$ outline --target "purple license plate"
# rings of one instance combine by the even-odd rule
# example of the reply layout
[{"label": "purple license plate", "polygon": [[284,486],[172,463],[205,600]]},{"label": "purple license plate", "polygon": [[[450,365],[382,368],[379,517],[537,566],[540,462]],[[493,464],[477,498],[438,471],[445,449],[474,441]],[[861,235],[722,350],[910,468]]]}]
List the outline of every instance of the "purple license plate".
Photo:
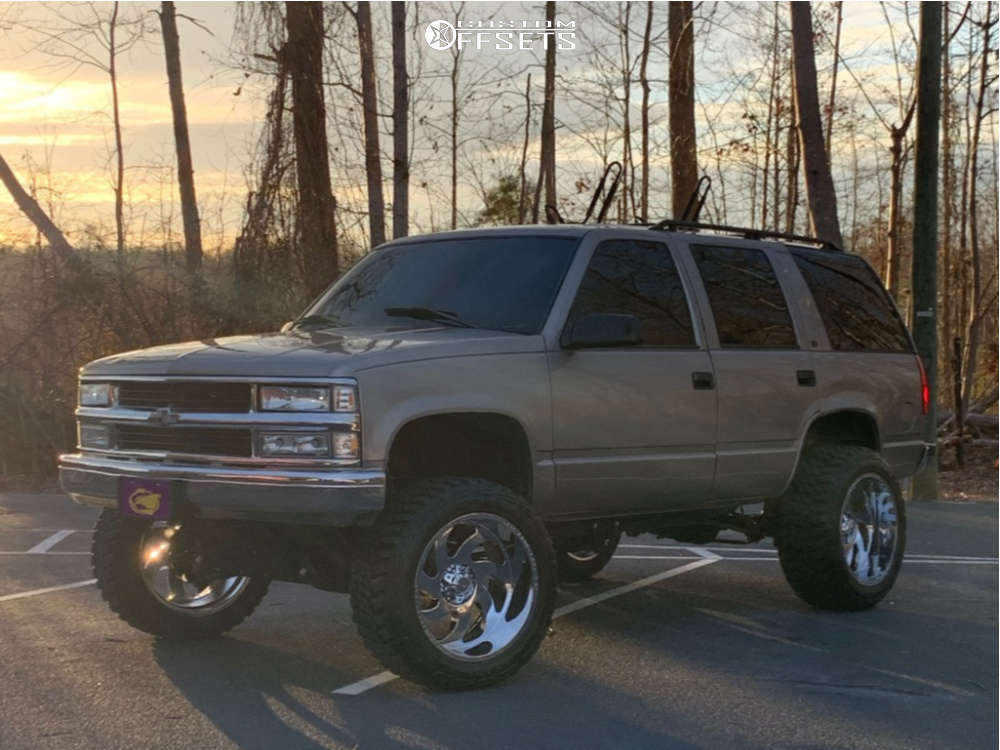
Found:
[{"label": "purple license plate", "polygon": [[122,477],[119,481],[119,512],[125,517],[135,517],[154,520],[170,520],[172,508],[171,495],[171,483],[167,480],[153,480]]}]

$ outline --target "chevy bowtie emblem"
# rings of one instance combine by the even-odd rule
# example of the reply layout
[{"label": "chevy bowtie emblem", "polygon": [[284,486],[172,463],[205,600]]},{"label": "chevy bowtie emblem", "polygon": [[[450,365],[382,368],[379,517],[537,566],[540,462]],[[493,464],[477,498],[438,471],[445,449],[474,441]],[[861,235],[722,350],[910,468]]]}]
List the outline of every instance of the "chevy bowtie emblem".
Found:
[{"label": "chevy bowtie emblem", "polygon": [[180,415],[169,406],[159,408],[155,410],[148,416],[147,420],[151,423],[157,424],[165,427],[174,424],[179,421]]}]

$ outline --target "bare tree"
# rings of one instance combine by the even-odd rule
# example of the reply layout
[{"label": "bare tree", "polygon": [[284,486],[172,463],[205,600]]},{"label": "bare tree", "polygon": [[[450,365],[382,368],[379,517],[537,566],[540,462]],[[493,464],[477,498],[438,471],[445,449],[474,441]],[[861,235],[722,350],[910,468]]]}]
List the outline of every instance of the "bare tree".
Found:
[{"label": "bare tree", "polygon": [[173,2],[165,1],[161,3],[160,19],[163,38],[177,158],[177,169],[185,242],[185,254],[188,271],[194,271],[202,264],[202,246],[199,216],[193,174],[192,157],[182,79],[182,74],[175,6]]},{"label": "bare tree", "polygon": [[791,2],[790,6],[792,38],[794,60],[795,96],[801,154],[804,167],[809,213],[813,231],[818,237],[842,246],[835,191],[829,162],[823,140],[822,122],[820,117],[810,4],[806,2]]},{"label": "bare tree", "polygon": [[527,154],[530,136],[531,114],[531,74],[528,72],[525,88],[525,112],[524,135],[523,139],[519,173],[520,182],[519,189],[518,220],[518,224],[524,224],[527,205],[527,177],[526,172]]},{"label": "bare tree", "polygon": [[[986,101],[995,87],[997,77],[991,70],[990,62],[994,55],[991,45],[992,30],[998,20],[992,16],[992,2],[986,2],[985,7],[985,19],[976,23],[982,33],[981,51],[978,82],[973,115],[972,134],[969,146],[970,161],[968,181],[969,203],[969,241],[971,278],[966,335],[964,374],[964,381],[962,389],[962,407],[959,413],[966,413],[975,385],[977,357],[981,324],[985,311],[979,241],[980,241],[979,210],[977,191],[980,162],[979,151],[982,124],[985,114]],[[990,305],[996,301],[995,295]]]},{"label": "bare tree", "polygon": [[24,189],[4,158],[0,154],[0,180],[8,190],[20,210],[36,227],[40,233],[44,236],[58,256],[66,260],[73,257],[74,249],[62,233],[34,198]]},{"label": "bare tree", "polygon": [[672,208],[674,217],[679,218],[683,213],[691,196],[694,192],[698,179],[694,99],[694,40],[692,2],[686,1],[680,2],[670,2],[668,10],[668,31],[670,52],[669,103],[669,121],[672,187]]},{"label": "bare tree", "polygon": [[365,159],[368,195],[370,242],[374,246],[382,244],[385,240],[384,201],[382,191],[382,176],[379,137],[374,51],[372,35],[371,10],[369,0],[363,0],[357,4],[356,16],[360,56],[365,146]]},{"label": "bare tree", "polygon": [[397,238],[407,236],[409,217],[409,159],[408,146],[409,84],[407,76],[406,51],[406,4],[401,0],[393,0],[391,8],[392,30],[393,86],[393,237]]},{"label": "bare tree", "polygon": [[[544,186],[545,204],[555,206],[557,201],[556,182],[556,154],[555,131],[555,91],[556,45],[554,36],[549,36],[546,41],[544,96],[541,129],[539,187]],[[548,29],[555,28],[556,2],[549,0],[546,4],[546,24]],[[533,220],[538,221],[539,209],[538,190],[536,190],[536,197],[533,212]]]},{"label": "bare tree", "polygon": [[323,5],[319,2],[286,2],[287,41],[283,54],[292,83],[292,101],[298,195],[296,236],[302,253],[309,292],[316,295],[336,276],[338,269],[337,241],[335,226],[335,203],[331,187],[326,129],[326,114],[323,87]]},{"label": "bare tree", "polygon": [[649,103],[651,88],[648,76],[648,66],[651,43],[651,37],[654,5],[651,0],[647,4],[645,25],[644,29],[639,74],[642,93],[641,106],[641,152],[642,168],[640,196],[640,221],[648,222],[649,205]]}]

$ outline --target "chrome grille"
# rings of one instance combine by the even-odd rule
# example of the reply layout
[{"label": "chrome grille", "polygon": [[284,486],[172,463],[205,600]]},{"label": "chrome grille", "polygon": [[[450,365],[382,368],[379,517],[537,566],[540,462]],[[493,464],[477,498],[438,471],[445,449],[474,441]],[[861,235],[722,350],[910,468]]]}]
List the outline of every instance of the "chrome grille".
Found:
[{"label": "chrome grille", "polygon": [[252,389],[249,383],[200,381],[123,381],[116,384],[118,388],[118,405],[128,408],[153,410],[167,405],[180,412],[246,413],[252,408]]}]

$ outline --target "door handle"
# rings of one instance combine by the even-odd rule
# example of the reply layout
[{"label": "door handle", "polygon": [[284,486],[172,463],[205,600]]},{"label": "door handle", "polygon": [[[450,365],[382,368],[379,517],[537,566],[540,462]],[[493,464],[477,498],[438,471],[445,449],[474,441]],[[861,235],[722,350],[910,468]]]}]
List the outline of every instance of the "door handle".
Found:
[{"label": "door handle", "polygon": [[814,370],[797,370],[796,374],[798,385],[805,387],[812,387],[816,386],[816,376]]},{"label": "door handle", "polygon": [[712,372],[692,372],[692,383],[695,390],[710,390],[714,389],[714,378]]}]

